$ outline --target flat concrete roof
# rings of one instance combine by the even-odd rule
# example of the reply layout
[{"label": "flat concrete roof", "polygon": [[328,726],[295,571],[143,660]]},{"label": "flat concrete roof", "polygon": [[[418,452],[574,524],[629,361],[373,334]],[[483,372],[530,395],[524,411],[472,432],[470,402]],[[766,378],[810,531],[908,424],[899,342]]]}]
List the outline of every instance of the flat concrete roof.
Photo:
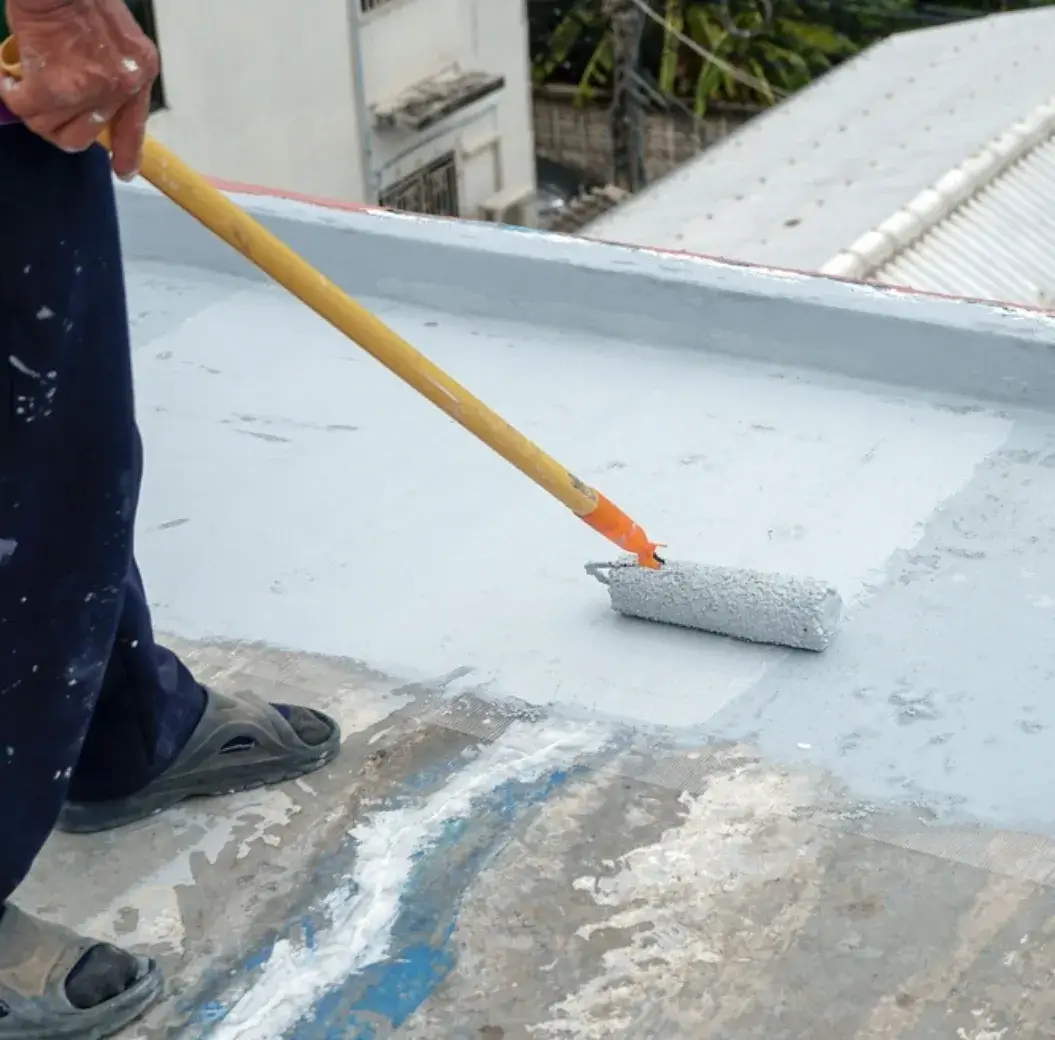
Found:
[{"label": "flat concrete roof", "polygon": [[141,1035],[539,1038],[776,1036],[906,1037],[1040,1035],[1051,1020],[1047,926],[1055,853],[1053,710],[1055,595],[1055,321],[1048,315],[531,232],[242,197],[270,227],[545,448],[633,514],[675,557],[811,574],[835,581],[848,603],[847,620],[825,655],[782,651],[618,619],[582,564],[613,555],[603,541],[456,425],[152,191],[121,189],[139,408],[147,455],[138,549],[157,623],[208,680],[335,710],[348,729],[344,755],[322,774],[272,791],[195,804],[144,825],[92,839],[56,836],[20,898],[73,924],[163,952],[175,995],[139,1028]]}]

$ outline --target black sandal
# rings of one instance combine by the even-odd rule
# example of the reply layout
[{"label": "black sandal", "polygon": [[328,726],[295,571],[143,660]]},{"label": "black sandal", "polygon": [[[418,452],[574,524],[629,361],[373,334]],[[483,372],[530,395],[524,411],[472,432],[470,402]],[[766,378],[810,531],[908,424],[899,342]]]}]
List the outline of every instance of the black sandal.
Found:
[{"label": "black sandal", "polygon": [[99,802],[66,802],[56,827],[66,832],[89,833],[123,826],[144,819],[191,798],[217,796],[274,784],[313,772],[332,760],[340,749],[341,734],[338,724],[323,713],[303,708],[290,709],[301,713],[310,712],[312,725],[326,736],[318,743],[307,744],[278,709],[248,691],[226,696],[208,688],[205,712],[185,748],[170,767],[140,791],[124,798]]},{"label": "black sandal", "polygon": [[89,951],[106,944],[79,935],[61,926],[44,922],[7,904],[0,917],[0,1040],[99,1040],[119,1031],[136,1019],[161,996],[163,989],[162,973],[153,961],[135,956],[136,977],[130,986],[113,998],[86,1009],[79,1008],[70,1001],[67,991],[67,981],[76,966]]}]

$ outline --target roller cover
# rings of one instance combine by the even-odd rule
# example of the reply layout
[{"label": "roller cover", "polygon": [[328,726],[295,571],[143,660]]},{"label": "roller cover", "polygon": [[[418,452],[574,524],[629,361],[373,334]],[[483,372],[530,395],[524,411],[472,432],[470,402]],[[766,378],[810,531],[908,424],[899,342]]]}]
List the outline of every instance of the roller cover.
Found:
[{"label": "roller cover", "polygon": [[670,561],[658,570],[642,567],[632,558],[605,564],[588,564],[586,571],[608,587],[612,608],[623,615],[717,634],[747,641],[822,652],[829,644],[841,618],[842,600],[837,590],[829,583],[810,578],[759,572],[751,570]]}]

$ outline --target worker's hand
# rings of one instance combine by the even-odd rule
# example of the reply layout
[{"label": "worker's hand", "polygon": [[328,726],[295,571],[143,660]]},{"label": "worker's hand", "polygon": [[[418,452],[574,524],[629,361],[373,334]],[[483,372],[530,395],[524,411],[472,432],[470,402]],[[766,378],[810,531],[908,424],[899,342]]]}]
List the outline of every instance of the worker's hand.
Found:
[{"label": "worker's hand", "polygon": [[150,90],[160,67],[156,48],[140,28],[123,0],[7,0],[7,19],[19,45],[22,80],[0,79],[0,100],[33,131],[68,152],[84,151],[97,139],[104,126],[110,125],[113,169],[118,176],[128,180],[138,172],[150,101]]}]

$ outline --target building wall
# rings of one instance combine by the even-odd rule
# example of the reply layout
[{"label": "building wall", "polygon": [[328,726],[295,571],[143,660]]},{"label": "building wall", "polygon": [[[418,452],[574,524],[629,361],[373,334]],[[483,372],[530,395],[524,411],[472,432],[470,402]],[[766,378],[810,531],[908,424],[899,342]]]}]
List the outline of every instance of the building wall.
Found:
[{"label": "building wall", "polygon": [[[460,215],[478,217],[480,203],[505,188],[534,188],[534,153],[525,0],[297,0],[153,0],[162,59],[166,109],[153,116],[150,131],[205,173],[218,177],[350,201],[377,202],[380,192],[450,152],[456,156]],[[390,100],[405,89],[455,64],[462,68],[504,75],[506,87],[419,133],[372,129],[368,113],[373,105]]]},{"label": "building wall", "polygon": [[196,0],[154,0],[167,108],[151,117],[150,131],[203,173],[218,177],[347,200],[361,199],[363,187],[347,0]]},{"label": "building wall", "polygon": [[534,188],[534,152],[525,0],[367,0],[373,7],[360,15],[360,43],[363,65],[363,83],[367,108],[388,101],[416,83],[452,66],[504,75],[505,87],[418,134],[397,130],[371,131],[369,147],[374,195],[451,152],[456,155],[461,216],[477,217],[480,204],[497,192],[512,188]]}]

